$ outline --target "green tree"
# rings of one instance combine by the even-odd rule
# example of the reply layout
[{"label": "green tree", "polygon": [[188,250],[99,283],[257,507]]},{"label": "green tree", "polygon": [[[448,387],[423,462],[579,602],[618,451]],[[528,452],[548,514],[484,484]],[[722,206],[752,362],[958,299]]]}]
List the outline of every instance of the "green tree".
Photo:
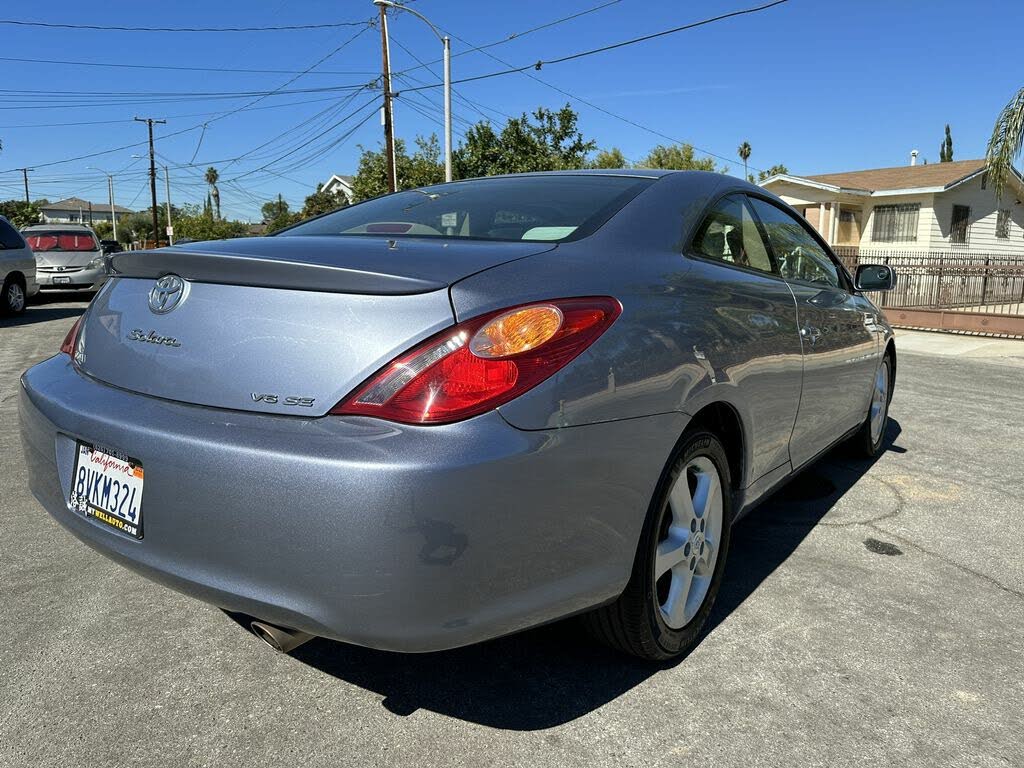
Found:
[{"label": "green tree", "polygon": [[322,184],[318,184],[315,192],[305,198],[303,207],[299,215],[299,219],[306,219],[345,207],[349,204],[347,197],[342,192],[329,192],[324,190]]},{"label": "green tree", "polygon": [[206,171],[204,175],[205,180],[211,189],[209,193],[212,199],[215,218],[219,220],[221,216],[220,194],[217,185],[219,178],[219,173],[215,168],[211,166]]},{"label": "green tree", "polygon": [[498,134],[489,123],[477,123],[466,132],[464,141],[453,154],[454,174],[458,179],[499,174],[550,170],[579,169],[587,166],[587,154],[596,148],[596,142],[584,138],[577,125],[578,119],[576,112],[568,104],[556,112],[542,107],[528,115],[510,119]]},{"label": "green tree", "polygon": [[788,168],[782,164],[776,164],[767,169],[759,171],[757,179],[758,183],[764,181],[769,178],[776,175],[783,175],[789,173]]},{"label": "green tree", "polygon": [[629,164],[625,157],[619,148],[615,147],[609,150],[599,150],[593,160],[589,163],[589,167],[597,169],[617,169],[628,168]]},{"label": "green tree", "polygon": [[179,239],[186,238],[197,240],[213,240],[244,236],[248,234],[249,226],[244,222],[221,219],[214,219],[202,206],[195,204],[185,204],[176,214],[172,212],[174,219],[175,237]]},{"label": "green tree", "polygon": [[16,228],[19,228],[33,224],[38,223],[40,219],[40,210],[39,201],[31,202],[26,202],[23,200],[10,200],[0,202],[0,214],[7,218]]},{"label": "green tree", "polygon": [[113,226],[111,222],[106,220],[97,220],[92,227],[97,236],[101,239],[110,239],[113,231]]},{"label": "green tree", "polygon": [[277,199],[265,203],[261,208],[263,219],[267,226],[267,234],[287,227],[299,220],[299,215],[291,212],[289,205],[280,194]]},{"label": "green tree", "polygon": [[744,172],[743,179],[750,179],[750,176],[748,172],[748,161],[751,155],[752,150],[750,144],[745,140],[738,148],[737,153],[744,165]]},{"label": "green tree", "polygon": [[118,240],[123,243],[128,244],[135,242],[153,239],[152,218],[148,211],[129,214],[120,218],[118,222]]},{"label": "green tree", "polygon": [[[416,149],[411,156],[407,153],[405,142],[399,138],[395,140],[396,173],[399,190],[431,185],[444,182],[444,171],[438,139],[434,134],[427,138],[419,137],[415,139]],[[386,157],[383,150],[369,150],[360,146],[361,154],[357,172],[353,180],[352,189],[353,202],[373,198],[387,193]]]},{"label": "green tree", "polygon": [[694,170],[727,172],[728,168],[724,166],[718,169],[713,158],[709,157],[698,159],[695,155],[695,151],[692,145],[685,143],[671,146],[659,145],[655,146],[644,159],[637,163],[636,167],[673,170]]},{"label": "green tree", "polygon": [[997,193],[1001,196],[1007,177],[1011,174],[1014,162],[1020,155],[1024,138],[1024,88],[1021,88],[1005,107],[997,118],[986,152],[990,180],[992,181]]},{"label": "green tree", "polygon": [[953,141],[951,136],[951,132],[949,124],[945,124],[945,137],[943,141],[940,145],[940,151],[939,156],[940,162],[953,162]]}]

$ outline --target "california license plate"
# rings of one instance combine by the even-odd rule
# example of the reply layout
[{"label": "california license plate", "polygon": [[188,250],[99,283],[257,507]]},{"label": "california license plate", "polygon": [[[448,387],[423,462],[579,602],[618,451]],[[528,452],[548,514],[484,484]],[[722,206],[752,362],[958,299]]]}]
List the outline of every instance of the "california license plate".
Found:
[{"label": "california license plate", "polygon": [[71,284],[71,278],[67,276],[57,276],[53,278],[53,284]]},{"label": "california license plate", "polygon": [[72,509],[105,525],[139,539],[143,538],[142,504],[144,473],[141,462],[118,452],[79,442],[76,450],[69,502]]}]

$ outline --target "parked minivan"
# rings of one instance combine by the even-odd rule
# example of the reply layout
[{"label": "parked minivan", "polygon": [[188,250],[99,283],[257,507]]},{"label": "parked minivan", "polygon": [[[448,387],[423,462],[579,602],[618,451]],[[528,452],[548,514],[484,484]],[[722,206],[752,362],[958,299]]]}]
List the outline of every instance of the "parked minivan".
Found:
[{"label": "parked minivan", "polygon": [[28,226],[22,230],[22,234],[35,253],[37,278],[41,290],[96,292],[107,279],[106,258],[98,238],[92,229],[83,225],[54,223]]},{"label": "parked minivan", "polygon": [[36,263],[32,251],[19,233],[7,219],[0,215],[0,293],[0,314],[19,314],[25,311],[28,297],[35,295],[39,290],[36,278]]}]

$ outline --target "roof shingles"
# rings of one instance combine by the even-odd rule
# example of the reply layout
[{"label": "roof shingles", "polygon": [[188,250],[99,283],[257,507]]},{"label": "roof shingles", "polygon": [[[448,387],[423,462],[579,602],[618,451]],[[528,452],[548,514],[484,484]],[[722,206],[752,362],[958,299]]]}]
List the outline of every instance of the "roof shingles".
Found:
[{"label": "roof shingles", "polygon": [[983,159],[974,159],[924,165],[904,166],[839,173],[812,175],[803,178],[848,189],[854,189],[871,191],[936,187],[947,187],[983,169],[987,162]]},{"label": "roof shingles", "polygon": [[[72,211],[76,212],[80,210],[88,211],[91,205],[96,211],[105,210],[110,211],[109,203],[94,203],[75,197],[42,205],[41,209],[45,211]],[[117,213],[132,213],[132,211],[119,205],[115,205],[114,208]]]}]

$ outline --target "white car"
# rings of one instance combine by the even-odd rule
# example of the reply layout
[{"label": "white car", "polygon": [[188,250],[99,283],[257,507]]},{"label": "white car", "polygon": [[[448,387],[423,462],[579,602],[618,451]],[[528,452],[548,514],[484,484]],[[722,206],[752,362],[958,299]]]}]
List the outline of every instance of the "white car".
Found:
[{"label": "white car", "polygon": [[0,280],[2,284],[0,291],[0,315],[19,314],[25,310],[27,299],[39,292],[39,288],[36,278],[36,262],[33,252],[24,239],[6,218],[0,216]]}]

